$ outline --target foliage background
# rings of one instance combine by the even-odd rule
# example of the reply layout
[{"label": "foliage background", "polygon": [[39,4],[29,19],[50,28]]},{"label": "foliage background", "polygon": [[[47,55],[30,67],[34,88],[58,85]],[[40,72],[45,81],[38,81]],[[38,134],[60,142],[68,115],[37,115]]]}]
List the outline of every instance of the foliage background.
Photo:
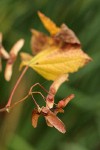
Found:
[{"label": "foliage background", "polygon": [[[56,96],[56,101],[62,98],[71,93],[75,93],[76,97],[65,109],[65,114],[60,116],[65,123],[67,127],[67,133],[64,135],[58,132],[56,129],[47,127],[43,118],[39,120],[38,128],[34,129],[31,124],[31,113],[34,106],[32,101],[28,100],[22,104],[21,104],[8,114],[4,113],[0,113],[0,149],[3,150],[56,150],[99,150],[100,148],[100,41],[100,0],[77,0],[73,1],[67,0],[27,0],[29,1],[21,0],[0,0],[0,30],[4,36],[3,42],[5,47],[9,51],[14,42],[15,42],[20,38],[24,38],[26,42],[22,50],[31,53],[30,44],[30,36],[31,38],[30,28],[35,28],[41,31],[46,32],[41,23],[37,15],[37,10],[41,11],[55,21],[57,25],[61,25],[64,21],[70,28],[74,30],[77,35],[82,43],[83,48],[94,60],[78,72],[71,75],[70,77],[70,81],[63,84],[59,90]],[[18,100],[22,97],[27,93],[30,86],[35,83],[39,82],[48,89],[51,83],[38,75],[37,73],[30,69],[29,69],[18,88],[13,99],[13,102]],[[18,69],[20,62],[20,56],[15,64],[14,69],[12,80],[8,84],[5,80],[3,75],[4,73],[5,62],[3,62],[3,71],[0,75],[0,107],[4,106],[17,79],[19,75]],[[36,98],[41,105],[42,101],[38,95]]]}]

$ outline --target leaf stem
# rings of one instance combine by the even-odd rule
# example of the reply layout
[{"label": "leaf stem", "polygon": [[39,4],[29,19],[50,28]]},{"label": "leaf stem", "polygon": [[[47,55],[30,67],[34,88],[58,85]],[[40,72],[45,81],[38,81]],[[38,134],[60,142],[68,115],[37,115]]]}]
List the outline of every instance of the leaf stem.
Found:
[{"label": "leaf stem", "polygon": [[28,93],[25,97],[20,100],[9,106],[5,106],[5,107],[0,109],[0,112],[6,112],[4,111],[8,112],[14,107],[18,104],[22,102],[28,98],[29,94]]},{"label": "leaf stem", "polygon": [[35,105],[39,108],[40,108],[36,101],[35,100],[32,94],[40,94],[43,99],[45,100],[45,98],[42,93],[37,91],[33,92],[30,90],[28,94],[23,98],[13,104],[9,106],[5,106],[5,107],[0,109],[0,112],[8,112],[13,108],[20,103],[24,101],[31,95],[33,100],[34,100]]},{"label": "leaf stem", "polygon": [[6,106],[6,107],[10,107],[12,100],[12,98],[20,82],[27,70],[29,66],[26,66],[19,77],[11,93],[7,103]]}]

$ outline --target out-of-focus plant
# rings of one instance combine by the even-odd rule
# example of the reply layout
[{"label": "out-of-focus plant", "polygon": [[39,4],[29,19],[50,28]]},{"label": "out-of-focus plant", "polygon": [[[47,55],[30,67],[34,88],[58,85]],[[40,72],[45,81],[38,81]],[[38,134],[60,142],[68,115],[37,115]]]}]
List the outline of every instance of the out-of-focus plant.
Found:
[{"label": "out-of-focus plant", "polygon": [[[65,133],[66,131],[64,123],[57,117],[57,115],[60,111],[60,113],[64,112],[63,108],[67,105],[70,100],[74,98],[74,94],[72,94],[62,100],[60,100],[57,105],[54,100],[55,95],[58,89],[61,85],[64,82],[68,80],[69,73],[72,73],[78,71],[78,69],[82,67],[90,61],[91,61],[91,59],[87,54],[83,52],[81,48],[81,44],[79,40],[76,36],[75,33],[64,24],[61,25],[61,27],[57,27],[54,22],[53,23],[50,19],[40,12],[38,12],[38,14],[43,24],[50,34],[50,36],[45,35],[45,34],[33,29],[30,31],[32,31],[32,35],[31,42],[32,51],[35,56],[30,55],[26,53],[21,53],[21,57],[22,61],[20,67],[21,69],[24,65],[25,67],[17,81],[12,91],[7,103],[5,107],[0,109],[0,112],[6,111],[8,112],[14,107],[25,100],[30,96],[31,96],[36,106],[33,111],[32,116],[32,122],[33,128],[37,126],[38,117],[42,115],[44,116],[48,126],[53,127],[54,127],[60,131],[60,132]],[[30,89],[28,93],[25,97],[18,101],[13,104],[11,104],[12,100],[12,98],[23,76],[29,67],[30,67],[36,71],[42,76],[48,80],[52,80],[53,82],[48,91],[39,83],[34,84]],[[2,44],[2,34],[0,34],[0,70],[2,70],[2,63],[1,59],[3,58],[7,63],[5,71],[5,78],[8,82],[10,80],[12,73],[12,69],[18,53],[22,47],[24,43],[23,39],[19,40],[11,49],[9,55],[8,53],[4,48]],[[44,106],[40,107],[34,98],[34,94],[40,94],[46,104],[46,106]],[[40,86],[47,94],[46,98],[42,93],[38,91],[34,92],[33,89],[36,85]]]}]

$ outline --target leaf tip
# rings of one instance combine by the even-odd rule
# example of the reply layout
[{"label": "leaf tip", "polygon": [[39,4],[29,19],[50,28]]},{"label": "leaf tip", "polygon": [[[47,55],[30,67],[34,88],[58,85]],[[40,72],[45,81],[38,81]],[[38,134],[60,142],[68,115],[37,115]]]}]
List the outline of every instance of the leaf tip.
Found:
[{"label": "leaf tip", "polygon": [[55,35],[58,31],[59,33],[60,28],[59,30],[59,26],[58,28],[55,23],[49,18],[39,11],[38,10],[38,15],[44,26],[50,33],[51,35]]}]

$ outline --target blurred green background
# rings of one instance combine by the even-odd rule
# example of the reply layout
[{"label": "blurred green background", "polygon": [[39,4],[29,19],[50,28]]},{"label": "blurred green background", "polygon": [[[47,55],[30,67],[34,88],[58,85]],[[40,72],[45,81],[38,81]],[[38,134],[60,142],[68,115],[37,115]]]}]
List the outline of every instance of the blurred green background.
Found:
[{"label": "blurred green background", "polygon": [[[25,44],[22,50],[31,53],[30,42],[31,35],[30,30],[33,27],[41,31],[47,33],[40,21],[37,15],[37,10],[39,10],[55,21],[58,26],[64,22],[76,33],[82,43],[82,46],[85,52],[89,54],[93,59],[93,61],[83,68],[79,70],[79,72],[70,75],[70,80],[68,83],[66,82],[61,86],[56,96],[56,101],[60,100],[69,94],[73,92],[76,96],[65,109],[65,113],[59,115],[67,127],[67,133],[63,135],[64,134],[59,133],[56,129],[47,127],[44,118],[40,117],[38,126],[35,130],[31,124],[31,115],[34,105],[30,98],[22,104],[19,105],[10,112],[9,114],[5,113],[0,113],[0,150],[62,150],[100,150],[100,1],[98,0],[36,0],[16,0],[18,1],[10,0],[0,0],[0,30],[3,34],[3,43],[8,52],[12,45],[20,38],[25,38]],[[33,70],[29,69],[24,77],[15,94],[13,98],[13,102],[18,100],[26,95],[31,85],[39,81],[45,88],[49,89],[51,82],[46,80],[39,75]],[[0,107],[5,105],[12,89],[20,73],[18,69],[20,62],[20,58],[19,56],[14,66],[14,70],[12,78],[10,82],[6,82],[3,75],[4,75],[5,62],[3,62],[3,71],[0,75]],[[41,97],[37,96],[36,95],[36,99],[41,106],[43,104]],[[41,90],[37,86],[36,90]]]}]

